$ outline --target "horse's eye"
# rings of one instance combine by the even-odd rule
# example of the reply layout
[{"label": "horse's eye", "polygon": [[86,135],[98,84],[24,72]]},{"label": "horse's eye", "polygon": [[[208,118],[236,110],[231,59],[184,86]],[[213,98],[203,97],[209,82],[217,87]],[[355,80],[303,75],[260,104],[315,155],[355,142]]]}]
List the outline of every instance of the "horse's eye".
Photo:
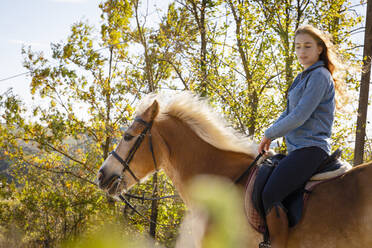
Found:
[{"label": "horse's eye", "polygon": [[124,140],[126,141],[130,141],[134,136],[133,136],[128,133],[127,132],[124,136]]}]

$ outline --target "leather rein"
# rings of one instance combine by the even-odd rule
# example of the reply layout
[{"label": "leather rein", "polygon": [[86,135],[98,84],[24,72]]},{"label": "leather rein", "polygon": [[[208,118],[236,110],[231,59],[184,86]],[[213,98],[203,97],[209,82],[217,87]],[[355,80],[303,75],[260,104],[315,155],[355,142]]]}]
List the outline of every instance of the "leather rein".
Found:
[{"label": "leather rein", "polygon": [[260,158],[262,157],[264,153],[259,153],[257,157],[254,160],[248,167],[234,182],[236,184],[248,174],[249,174],[253,166],[255,166]]}]

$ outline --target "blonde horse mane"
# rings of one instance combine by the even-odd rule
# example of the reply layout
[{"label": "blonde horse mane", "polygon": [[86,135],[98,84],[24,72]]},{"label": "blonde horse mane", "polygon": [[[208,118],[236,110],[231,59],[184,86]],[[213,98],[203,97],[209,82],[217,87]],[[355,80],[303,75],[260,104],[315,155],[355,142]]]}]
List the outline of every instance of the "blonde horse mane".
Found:
[{"label": "blonde horse mane", "polygon": [[176,117],[187,124],[201,139],[219,149],[247,154],[251,156],[255,156],[258,154],[257,149],[257,145],[249,138],[238,132],[229,126],[215,111],[207,102],[207,101],[187,91],[185,91],[178,93],[166,94],[162,93],[158,94],[149,94],[139,103],[136,109],[136,114],[139,115],[143,113],[153,102],[155,99],[159,104],[159,113],[155,120],[163,120],[170,116]]}]

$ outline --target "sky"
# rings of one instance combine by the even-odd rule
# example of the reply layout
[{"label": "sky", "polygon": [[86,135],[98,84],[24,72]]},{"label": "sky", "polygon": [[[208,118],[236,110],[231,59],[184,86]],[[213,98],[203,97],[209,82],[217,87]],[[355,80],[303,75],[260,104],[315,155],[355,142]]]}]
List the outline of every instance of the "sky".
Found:
[{"label": "sky", "polygon": [[[10,88],[17,94],[28,104],[32,102],[29,88],[30,80],[30,76],[24,75],[7,80],[2,80],[28,71],[22,65],[23,60],[21,52],[22,46],[31,46],[33,51],[43,51],[46,57],[50,57],[50,44],[66,40],[67,37],[70,33],[70,28],[72,24],[81,20],[88,20],[89,24],[99,27],[100,23],[100,10],[98,6],[101,0],[1,0],[0,17],[0,92],[1,95]],[[169,0],[148,0],[148,4],[152,6],[156,4],[160,8],[164,11]],[[369,107],[368,121],[372,123],[372,106]],[[365,7],[356,8],[357,13],[358,12],[365,16]],[[366,124],[369,130],[368,135],[372,137],[372,124]],[[359,34],[357,37],[359,44],[362,44],[363,35]],[[357,109],[357,103],[352,106]]]},{"label": "sky", "polygon": [[[99,25],[100,15],[100,10],[98,6],[101,1],[95,0],[1,0],[0,17],[0,29],[1,33],[0,40],[0,80],[23,73],[28,71],[22,65],[23,58],[21,52],[22,46],[31,46],[34,51],[44,51],[44,55],[50,55],[50,44],[65,40],[70,32],[70,28],[72,24],[80,20],[88,20],[91,25]],[[13,92],[19,94],[23,100],[28,101],[32,100],[28,89],[30,77],[26,75],[4,81],[0,81],[0,95],[12,86]]]}]

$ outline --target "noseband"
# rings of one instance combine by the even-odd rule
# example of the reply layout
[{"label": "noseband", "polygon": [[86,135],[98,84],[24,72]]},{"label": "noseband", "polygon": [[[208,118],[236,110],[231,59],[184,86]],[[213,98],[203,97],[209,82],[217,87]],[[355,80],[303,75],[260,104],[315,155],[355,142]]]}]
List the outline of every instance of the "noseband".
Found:
[{"label": "noseband", "polygon": [[123,166],[122,175],[119,177],[121,178],[125,171],[128,171],[134,179],[138,182],[141,181],[135,175],[131,169],[130,169],[129,165],[133,158],[137,150],[143,141],[147,133],[148,133],[150,150],[151,152],[154,163],[155,170],[158,171],[158,170],[154,153],[153,148],[151,132],[151,130],[153,122],[147,122],[142,119],[138,117],[136,117],[134,121],[136,121],[140,123],[145,126],[145,128],[141,133],[130,150],[125,160],[124,160],[114,151],[110,152],[110,154],[114,156]]}]

